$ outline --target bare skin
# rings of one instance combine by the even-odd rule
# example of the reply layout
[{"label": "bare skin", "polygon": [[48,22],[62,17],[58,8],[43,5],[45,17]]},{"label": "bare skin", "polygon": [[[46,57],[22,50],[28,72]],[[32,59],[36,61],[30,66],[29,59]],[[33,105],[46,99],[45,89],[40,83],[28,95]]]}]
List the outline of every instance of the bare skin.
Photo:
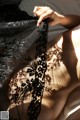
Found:
[{"label": "bare skin", "polygon": [[[65,104],[70,93],[75,90],[76,87],[77,89],[78,85],[80,88],[80,82],[76,82],[75,84],[75,82],[72,84],[68,84],[70,85],[65,88],[59,91],[54,92],[56,91],[54,91],[50,94],[45,93],[43,99],[42,105],[41,107],[41,111],[39,115],[38,120],[56,120],[58,116],[62,110]],[[19,105],[18,107],[20,116],[23,112],[23,116],[20,117],[24,120],[27,118],[26,113],[27,109],[29,104],[27,100],[26,103],[22,105]],[[10,111],[11,114],[16,116],[15,117],[15,118],[17,117],[18,119],[18,115],[16,111],[16,107],[13,107]],[[23,107],[23,111],[22,109]]]},{"label": "bare skin", "polygon": [[[62,89],[55,92],[55,91],[50,92],[52,93],[46,93],[45,91],[44,96],[42,101],[41,112],[39,115],[38,120],[53,120],[57,119],[57,118],[63,109],[69,96],[71,92],[75,90],[75,88],[80,87],[80,82],[77,80],[80,79],[80,77],[79,75],[77,79],[76,72],[75,70],[75,72],[72,70],[74,69],[73,66],[74,63],[72,64],[71,65],[72,61],[69,61],[69,63],[68,61],[71,71],[73,71],[74,73],[75,74],[74,77],[76,79],[73,79],[73,74],[71,74],[71,81],[67,86],[62,88]],[[29,103],[30,102],[26,100],[24,104],[22,105],[20,105],[18,106],[19,112],[23,120],[27,119],[26,118],[26,113]],[[77,64],[74,65],[78,66],[79,65],[78,63],[80,60],[79,53],[78,55],[76,50],[80,44],[79,39],[77,39],[77,43],[76,44],[76,40],[73,33],[72,37],[72,39],[71,40],[74,46],[74,50],[76,51],[76,56],[78,60]],[[18,119],[18,116],[15,105],[10,111],[11,114],[15,116],[15,118],[17,117]],[[9,101],[7,97],[5,96],[6,101],[5,104],[3,102],[4,108],[7,108],[7,106],[5,106],[9,104],[6,104],[10,102]],[[70,36],[71,31],[69,31],[63,34],[65,35],[63,36],[68,37],[69,34]],[[79,67],[77,67],[77,74],[78,76],[79,68]],[[72,55],[75,54],[75,52],[74,54],[72,50],[71,53]],[[77,34],[79,30],[74,31],[76,32],[76,34]],[[64,45],[63,47],[61,43],[61,48],[64,47]],[[32,54],[32,52],[30,53],[29,51],[29,54]],[[65,50],[69,49],[69,45],[68,48]],[[65,44],[65,40],[63,40],[64,42]],[[68,55],[66,54],[67,56],[65,57],[68,57]],[[68,73],[65,75],[69,74],[71,73]],[[73,30],[72,32],[74,33],[74,32]],[[58,40],[61,41],[61,40],[62,39]],[[30,49],[31,51],[33,50],[31,49]],[[74,55],[73,58],[75,57]],[[74,62],[76,61],[73,61],[73,63]],[[60,45],[59,46],[60,48]]]},{"label": "bare skin", "polygon": [[[79,112],[78,114],[79,111],[80,113],[80,107],[79,109],[80,101],[80,95],[79,97],[80,93],[80,87],[79,87],[75,89],[69,96],[65,105],[65,106],[60,114],[57,119],[58,120],[65,120],[67,117],[67,120],[69,119],[69,120],[74,118],[75,120],[79,120],[80,118]],[[76,109],[76,111],[73,111],[73,114],[70,116],[72,110],[73,110],[77,107],[78,107],[78,113]]]},{"label": "bare skin", "polygon": [[[64,63],[67,68],[68,70],[69,68],[68,74],[70,74],[71,78],[71,82],[65,87],[60,90],[55,92],[56,91],[52,91],[51,93],[44,93],[44,95],[41,108],[41,112],[38,118],[38,120],[53,120],[57,119],[57,118],[63,109],[70,94],[74,89],[75,91],[75,88],[80,87],[80,82],[77,80],[80,79],[79,75],[80,73],[78,73],[79,71],[78,63],[80,60],[79,53],[78,55],[76,51],[76,59],[77,57],[76,62],[74,66],[74,60],[72,65],[72,61],[68,61],[69,65],[68,67],[66,62]],[[49,22],[50,25],[55,25],[60,24],[68,28],[71,28],[79,24],[80,24],[80,22],[79,20],[77,24],[75,21],[79,18],[80,20],[80,16],[68,16],[60,15],[59,13],[55,12],[48,7],[35,7],[34,10],[34,14],[39,17],[39,19],[37,25],[38,26],[40,25],[42,21],[46,18],[49,18],[50,21]],[[29,104],[27,100],[26,103],[23,105],[18,106],[20,114],[23,120],[27,119],[26,118],[26,114],[27,108]],[[74,51],[79,45],[80,47],[80,39],[77,39],[78,43],[76,45],[76,40],[73,36],[71,40],[71,41],[74,48]],[[72,34],[70,33],[73,31],[69,31],[65,33],[64,34],[62,37],[64,36],[64,39],[66,36],[67,40],[69,37],[67,36]],[[17,114],[17,112],[15,112],[15,106],[10,112],[16,117],[18,117]],[[61,45],[62,49],[64,46],[65,45]],[[73,70],[73,68],[78,68],[75,70]],[[65,43],[65,39],[64,42],[61,44]],[[72,54],[73,56],[73,52],[72,50]],[[68,57],[68,53],[67,56],[65,57]],[[23,107],[24,109],[24,110],[22,109]],[[21,114],[25,113],[24,114],[24,115]],[[78,32],[77,30],[76,32]],[[74,75],[73,73],[74,71]],[[73,19],[74,18],[76,19]]]},{"label": "bare skin", "polygon": [[49,25],[53,26],[59,24],[68,28],[70,28],[75,27],[75,26],[80,24],[80,16],[74,15],[62,15],[57,12],[46,6],[35,6],[34,10],[33,11],[34,15],[38,17],[39,18],[37,24],[38,27],[44,19],[49,18]]},{"label": "bare skin", "polygon": [[[67,86],[57,91],[53,91],[50,93],[44,92],[44,94],[42,102],[41,111],[39,115],[38,120],[59,120],[59,117],[58,117],[63,109],[64,107],[67,103],[66,103],[69,97],[69,94],[70,96],[72,92],[76,90],[76,89],[78,86],[80,90],[80,81],[77,79],[80,79],[80,76],[78,76],[78,71],[80,75],[79,68],[80,67],[77,67],[80,64],[78,64],[80,60],[79,53],[78,55],[76,50],[80,44],[79,39],[77,39],[77,43],[76,44],[76,40],[73,33],[72,35],[72,39],[68,41],[70,41],[73,42],[68,44],[71,44],[71,46],[73,45],[74,49],[71,52],[72,57],[70,58],[73,58],[73,64],[72,63],[72,61],[68,61],[68,63],[70,67],[68,68],[66,64],[65,64],[67,69],[69,69],[69,73],[66,73],[67,74],[65,75],[70,74],[71,78],[71,80]],[[21,116],[23,120],[27,119],[26,118],[26,113],[29,103],[30,102],[26,100],[24,104],[23,105],[19,105],[18,107],[19,109],[20,115],[23,114],[25,115]],[[18,113],[14,111],[16,111],[16,107],[15,107],[9,111],[11,112],[11,113],[18,117],[17,114]],[[65,32],[62,37],[64,36],[64,37],[68,38],[68,34],[69,36],[71,32],[75,33],[74,32],[74,31],[68,31],[69,32]],[[75,58],[76,56],[77,58],[77,63],[75,64]],[[74,103],[75,100],[73,100],[75,99],[71,100],[71,103]],[[69,49],[71,50],[68,45],[68,48],[66,48],[66,50],[68,53],[67,49]],[[69,58],[69,56],[68,56],[69,54],[66,54],[66,57]],[[76,30],[75,32],[77,34],[79,30]],[[61,44],[61,48],[62,48],[65,46]],[[77,68],[75,72],[74,70],[75,68],[76,65],[76,68]],[[63,61],[65,61],[64,58],[63,56]],[[65,44],[65,39],[63,40],[64,42]],[[71,97],[71,99],[73,95],[74,98],[74,96],[73,94]],[[64,69],[62,70],[65,72]],[[58,40],[61,41],[61,39]],[[77,55],[75,56],[74,54],[75,54]],[[76,75],[77,72],[77,77]],[[74,67],[73,65],[74,65],[75,65]],[[72,73],[74,72],[74,74]],[[60,45],[59,46],[60,48]],[[74,52],[75,50],[75,53]],[[63,112],[64,114],[64,111]]]},{"label": "bare skin", "polygon": [[[72,15],[62,15],[58,13],[50,8],[46,6],[37,6],[33,9],[35,10],[33,11],[35,16],[37,16],[39,18],[37,24],[38,27],[44,19],[49,18],[49,25],[53,26],[59,24],[67,28],[69,28],[69,29],[74,27],[80,24],[80,16]],[[76,64],[76,66],[73,71],[74,71],[73,74],[75,73],[76,68],[77,66],[77,73],[73,79],[78,78],[76,76],[78,75],[79,78],[79,69],[78,65],[79,67],[79,61],[78,63],[77,65],[77,60],[75,66]],[[75,42],[73,35],[72,38],[72,42],[76,53],[76,48],[80,46],[77,45],[79,44],[76,45],[78,46],[75,47],[76,42]],[[70,39],[69,38],[68,36],[70,36],[70,31],[66,33],[65,32],[64,38]],[[55,110],[54,109],[54,114],[55,112],[56,110],[56,114],[57,116],[58,112],[59,109]],[[78,54],[76,54],[78,59],[78,62],[79,60],[79,58]],[[79,42],[78,38],[79,39],[78,37],[77,37],[78,42],[77,43],[80,43]],[[54,117],[52,120],[53,120],[56,118]],[[65,63],[64,63],[65,65],[67,64]],[[64,98],[63,100],[65,101]],[[70,74],[72,74],[71,72]]]}]

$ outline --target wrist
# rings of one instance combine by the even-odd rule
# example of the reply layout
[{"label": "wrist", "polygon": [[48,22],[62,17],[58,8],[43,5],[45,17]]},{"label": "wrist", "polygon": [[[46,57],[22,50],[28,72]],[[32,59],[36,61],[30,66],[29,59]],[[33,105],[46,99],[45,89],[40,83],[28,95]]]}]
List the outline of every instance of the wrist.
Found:
[{"label": "wrist", "polygon": [[53,19],[53,25],[57,25],[58,24],[62,25],[63,21],[65,17],[65,16],[56,12],[54,12]]},{"label": "wrist", "polygon": [[64,19],[65,21],[65,16],[61,14],[57,13],[59,23],[57,24],[63,25]]}]

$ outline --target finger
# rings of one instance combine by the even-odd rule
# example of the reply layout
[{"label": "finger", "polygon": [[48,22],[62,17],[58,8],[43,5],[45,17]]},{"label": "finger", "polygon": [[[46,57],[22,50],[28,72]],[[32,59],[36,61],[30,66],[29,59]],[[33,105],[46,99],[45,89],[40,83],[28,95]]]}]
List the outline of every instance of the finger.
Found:
[{"label": "finger", "polygon": [[41,15],[46,13],[47,12],[43,9],[41,9],[36,12],[36,16],[40,17]]},{"label": "finger", "polygon": [[[36,6],[33,11],[33,12],[35,16],[39,16],[45,12],[47,11],[48,7],[44,6]],[[41,12],[42,12],[42,13],[41,14]]]},{"label": "finger", "polygon": [[51,17],[51,16],[53,13],[53,11],[52,10],[48,10],[48,11],[41,15],[37,23],[37,26],[39,26],[44,19]]},{"label": "finger", "polygon": [[41,15],[37,23],[37,26],[39,26],[43,20],[49,17],[48,14],[45,13]]},{"label": "finger", "polygon": [[37,6],[36,6],[33,11],[35,17],[36,16],[37,16],[36,12],[40,9],[42,8]]},{"label": "finger", "polygon": [[43,7],[39,6],[35,6],[34,11],[33,9],[33,13],[34,13],[41,9]]}]

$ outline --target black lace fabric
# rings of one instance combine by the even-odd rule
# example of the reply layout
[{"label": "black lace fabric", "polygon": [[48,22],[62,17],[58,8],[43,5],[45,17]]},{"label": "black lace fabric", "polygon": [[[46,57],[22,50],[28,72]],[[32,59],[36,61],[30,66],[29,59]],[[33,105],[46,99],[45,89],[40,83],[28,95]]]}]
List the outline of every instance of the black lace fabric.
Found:
[{"label": "black lace fabric", "polygon": [[[13,5],[11,6],[2,6],[0,9],[0,89],[4,88],[3,87],[11,82],[11,79],[19,70],[27,65],[30,65],[26,71],[26,75],[28,73],[32,78],[29,80],[27,76],[26,83],[21,83],[21,87],[22,88],[18,87],[15,89],[16,91],[13,95],[11,99],[14,103],[17,103],[20,99],[24,99],[25,94],[29,92],[32,93],[32,99],[27,111],[28,117],[27,119],[30,120],[37,120],[37,118],[40,112],[41,106],[41,102],[43,94],[43,91],[45,83],[44,78],[47,67],[46,60],[46,54],[45,56],[46,51],[47,37],[48,24],[45,20],[38,29],[38,27],[36,27],[37,18],[34,18],[30,16],[26,13],[22,11],[20,11],[18,7]],[[29,64],[29,62],[23,62],[26,61],[30,61],[31,58],[27,56],[27,51],[35,42],[36,46],[35,51],[36,49],[35,59],[36,61],[31,63]],[[36,62],[36,65],[35,63]]]},{"label": "black lace fabric", "polygon": [[[25,12],[20,12],[19,8],[13,5],[14,6],[4,6],[0,8],[1,9],[0,12],[1,21],[0,24],[0,58],[1,56],[0,63],[0,86],[3,86],[4,82],[8,79],[9,79],[11,75],[16,68],[18,68],[18,65],[26,51],[34,41],[35,38],[34,33],[36,30],[37,32],[36,27],[36,20],[28,15],[26,12],[25,17],[26,16],[24,19],[24,14]],[[33,41],[31,40],[29,39],[31,39],[31,35],[30,35],[31,33],[33,37]],[[17,15],[17,19],[16,17]],[[26,17],[26,21],[25,19]],[[37,36],[36,37],[37,39]]]},{"label": "black lace fabric", "polygon": [[[10,112],[10,120],[21,120],[20,114],[18,109],[17,106],[22,105],[23,105],[25,101],[30,102],[26,111],[26,115],[24,120],[37,120],[41,110],[42,100],[44,97],[43,93],[47,92],[50,93],[51,91],[60,89],[61,88],[69,82],[69,76],[66,77],[66,84],[65,81],[65,75],[64,71],[62,72],[61,66],[66,72],[66,69],[62,62],[62,49],[58,47],[57,43],[54,45],[51,40],[51,43],[47,44],[48,24],[48,20],[43,21],[39,28],[36,25],[37,21],[36,17],[29,16],[26,12],[22,11],[15,5],[6,5],[0,7],[0,92],[5,89],[4,94],[7,94],[9,102],[10,102],[8,107],[7,105],[7,110],[11,111]],[[13,116],[14,112],[11,113],[11,112],[15,106],[17,112],[15,113],[19,116],[14,115]],[[1,106],[1,110],[5,110],[4,109],[1,102]],[[55,74],[58,73],[60,74]]]}]

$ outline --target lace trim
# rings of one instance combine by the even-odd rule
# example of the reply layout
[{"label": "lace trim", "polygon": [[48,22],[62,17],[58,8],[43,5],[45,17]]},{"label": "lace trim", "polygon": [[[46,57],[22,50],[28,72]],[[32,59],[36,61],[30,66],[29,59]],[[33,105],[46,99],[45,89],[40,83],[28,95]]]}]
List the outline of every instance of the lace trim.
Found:
[{"label": "lace trim", "polygon": [[[32,98],[29,106],[27,111],[28,117],[29,120],[36,120],[40,112],[41,106],[41,104],[43,93],[45,83],[44,78],[47,67],[45,54],[46,50],[47,36],[47,24],[45,23],[44,22],[43,27],[42,29],[39,29],[39,34],[40,32],[39,38],[36,42],[36,55],[35,57],[36,61],[36,65],[34,62],[29,65],[28,66],[26,70],[25,68],[25,72],[22,70],[23,71],[18,74],[20,75],[24,74],[27,75],[27,78],[25,82],[24,83],[24,79],[23,77],[23,81],[20,82],[21,86],[19,86],[21,87],[17,86],[16,81],[18,80],[15,80],[15,82],[14,86],[16,86],[13,91],[11,91],[13,95],[9,97],[13,103],[14,102],[17,103],[25,98],[25,93],[28,97],[28,95],[31,95],[31,99]],[[17,77],[15,75],[13,79]],[[11,82],[10,85],[12,84]],[[10,89],[12,89],[11,87]],[[12,83],[12,80],[11,81]]]}]

